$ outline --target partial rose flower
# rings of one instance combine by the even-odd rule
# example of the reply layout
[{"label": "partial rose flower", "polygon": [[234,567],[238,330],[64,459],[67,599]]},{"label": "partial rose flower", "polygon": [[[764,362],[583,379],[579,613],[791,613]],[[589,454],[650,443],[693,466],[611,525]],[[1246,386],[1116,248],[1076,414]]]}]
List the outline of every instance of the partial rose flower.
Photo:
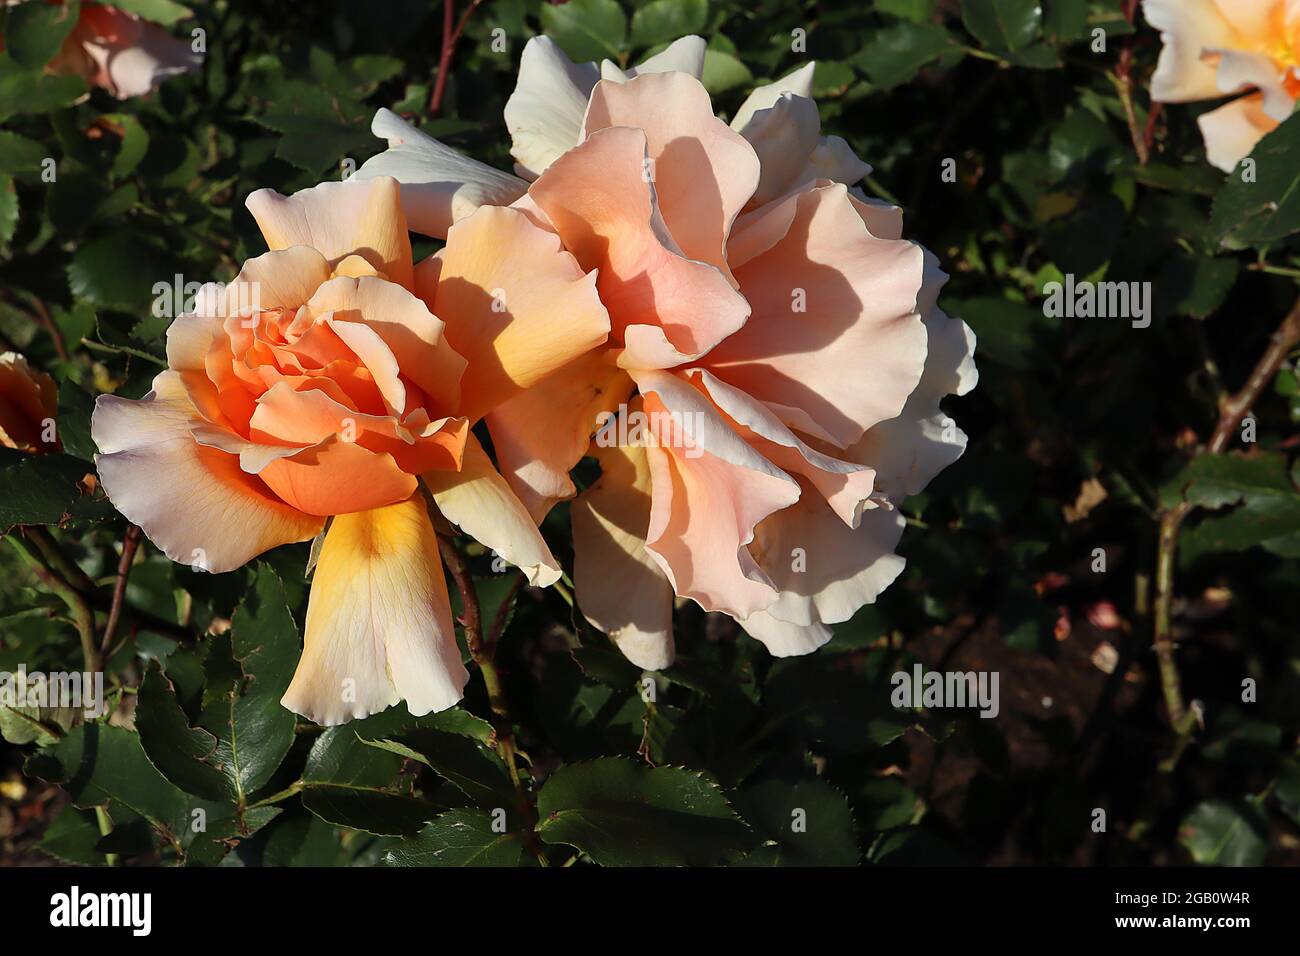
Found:
[{"label": "partial rose flower", "polygon": [[[599,459],[602,477],[574,501],[575,586],[582,611],[636,663],[653,670],[673,661],[672,616],[675,595],[730,615],[776,655],[808,653],[896,578],[904,563],[893,551],[905,524],[896,506],[961,454],[967,439],[939,408],[941,398],[974,387],[973,334],[935,304],[944,276],[932,254],[902,238],[901,212],[850,187],[869,169],[842,140],[823,138],[811,92],[812,64],[752,93],[729,125],[715,117],[709,96],[691,70],[672,69],[594,80],[594,65],[574,66],[546,38],[535,38],[524,51],[519,84],[507,108],[516,159],[535,179],[522,195],[481,195],[474,201],[509,202],[555,236],[596,279],[611,321],[611,341],[486,416],[502,473],[539,523],[554,503],[577,493],[568,471],[587,453]],[[412,183],[438,181],[461,199],[496,172],[467,160],[428,148]]]},{"label": "partial rose flower", "polygon": [[101,395],[91,421],[99,473],[109,499],[172,559],[214,572],[229,571],[270,548],[324,534],[311,588],[302,657],[283,705],[324,725],[367,715],[403,700],[416,716],[459,701],[467,675],[456,645],[446,585],[425,492],[445,518],[524,570],[531,584],[551,585],[562,573],[532,521],[469,430],[478,418],[605,340],[609,322],[593,282],[553,236],[513,209],[484,208],[456,227],[445,249],[415,269],[396,181],[327,183],[286,197],[261,189],[246,202],[271,251],[248,261],[230,286],[204,285],[193,311],[177,318],[167,333],[168,367],[139,402]]},{"label": "partial rose flower", "polygon": [[1230,173],[1263,137],[1291,115],[1300,92],[1300,0],[1142,0],[1147,21],[1161,32],[1163,46],[1151,86],[1152,100],[1165,103],[1183,103],[1237,95],[1232,101],[1198,118],[1210,164]]},{"label": "partial rose flower", "polygon": [[57,404],[57,385],[50,375],[33,368],[23,356],[14,352],[0,353],[0,446],[36,453],[60,451],[61,447],[56,428]]},{"label": "partial rose flower", "polygon": [[193,51],[191,40],[174,36],[163,27],[117,7],[93,3],[81,3],[76,24],[47,68],[49,72],[80,76],[92,85],[104,88],[120,100],[145,95],[168,78],[196,70],[202,65],[203,54]]}]

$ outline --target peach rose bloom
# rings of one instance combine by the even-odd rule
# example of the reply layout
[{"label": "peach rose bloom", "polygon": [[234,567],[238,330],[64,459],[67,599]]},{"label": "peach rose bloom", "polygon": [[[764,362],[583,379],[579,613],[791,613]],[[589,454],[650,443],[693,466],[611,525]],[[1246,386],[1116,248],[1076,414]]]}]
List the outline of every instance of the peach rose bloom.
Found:
[{"label": "peach rose bloom", "polygon": [[[475,164],[381,112],[374,125],[391,149],[363,167],[404,177],[403,200],[430,230],[440,230],[482,202],[508,202],[555,235],[596,278],[612,327],[609,343],[487,414],[501,472],[538,522],[557,500],[576,496],[569,470],[587,453],[599,459],[602,477],[573,501],[574,581],[581,610],[637,665],[656,670],[673,661],[672,617],[675,597],[730,615],[778,656],[811,652],[898,576],[904,561],[893,552],[905,523],[896,505],[960,455],[967,439],[939,409],[940,398],[974,386],[973,334],[935,305],[944,275],[924,248],[901,239],[901,214],[849,187],[869,171],[842,139],[823,137],[811,94],[812,63],[752,94],[729,124],[718,119],[698,77],[704,42],[692,36],[627,74],[612,65],[573,65],[546,37],[530,40],[506,114],[521,180]],[[610,414],[651,423],[638,440],[602,441],[605,430],[622,433]]]},{"label": "peach rose bloom", "polygon": [[1237,95],[1232,101],[1201,116],[1198,121],[1204,138],[1209,163],[1229,173],[1250,154],[1259,140],[1291,115],[1300,91],[1300,0],[1143,0],[1147,21],[1161,32],[1163,46],[1151,86],[1152,100],[1167,103],[1183,103]]},{"label": "peach rose bloom", "polygon": [[[54,426],[57,414],[57,385],[48,374],[32,368],[23,355],[12,352],[0,353],[0,446],[31,452],[53,452],[61,448]],[[46,436],[50,436],[53,440],[45,441]]]},{"label": "peach rose bloom", "polygon": [[272,547],[325,534],[313,576],[302,657],[283,705],[324,725],[363,717],[403,700],[416,716],[459,701],[467,676],[455,641],[449,599],[425,492],[445,518],[524,570],[531,584],[550,585],[562,574],[536,527],[469,430],[475,421],[605,340],[610,326],[593,281],[554,237],[513,209],[485,208],[458,225],[444,250],[415,268],[395,181],[384,178],[363,182],[327,183],[286,197],[261,189],[247,202],[271,251],[248,261],[230,286],[204,285],[191,312],[178,317],[167,331],[167,368],[139,402],[101,395],[91,421],[100,478],[112,503],[173,560],[214,572],[230,571]]},{"label": "peach rose bloom", "polygon": [[174,36],[161,26],[143,19],[137,15],[112,6],[82,2],[77,22],[56,56],[47,66],[48,72],[80,76],[91,85],[103,88],[121,100],[148,94],[168,78],[199,69],[203,60],[202,54],[193,51],[190,39]]}]

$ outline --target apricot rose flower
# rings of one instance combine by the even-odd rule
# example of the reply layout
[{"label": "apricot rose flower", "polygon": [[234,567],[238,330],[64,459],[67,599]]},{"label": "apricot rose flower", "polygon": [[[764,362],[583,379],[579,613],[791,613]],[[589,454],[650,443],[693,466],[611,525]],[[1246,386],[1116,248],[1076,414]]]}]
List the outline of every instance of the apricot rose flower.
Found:
[{"label": "apricot rose flower", "polygon": [[57,414],[57,385],[49,375],[32,367],[23,355],[13,352],[0,353],[0,446],[31,452],[57,451],[60,446],[54,426]]},{"label": "apricot rose flower", "polygon": [[482,415],[605,340],[609,322],[593,283],[556,238],[513,209],[484,208],[459,225],[444,250],[415,268],[395,180],[383,178],[364,182],[327,183],[286,197],[261,189],[247,201],[271,251],[248,261],[230,286],[204,285],[191,312],[176,318],[167,333],[167,368],[141,401],[101,395],[92,420],[99,475],[112,502],[172,559],[210,571],[229,571],[274,546],[310,539],[324,531],[307,611],[304,652],[282,703],[322,724],[334,724],[382,710],[402,699],[416,716],[457,702],[468,676],[456,645],[446,585],[425,490],[444,517],[523,570],[534,585],[552,584],[562,573],[534,525],[469,430]]},{"label": "apricot rose flower", "polygon": [[202,54],[194,51],[190,40],[174,36],[161,26],[128,11],[104,4],[81,3],[77,22],[47,68],[50,72],[80,76],[93,86],[102,87],[120,100],[148,94],[168,78],[195,70],[202,64]]},{"label": "apricot rose flower", "polygon": [[1300,89],[1300,0],[1143,0],[1147,22],[1161,31],[1163,46],[1150,89],[1153,101],[1177,103],[1215,99],[1241,93],[1227,104],[1203,114],[1198,120],[1205,142],[1208,162],[1228,173],[1253,150],[1258,141],[1292,114]]},{"label": "apricot rose flower", "polygon": [[[893,553],[905,523],[896,506],[960,455],[967,439],[938,407],[941,397],[974,387],[973,335],[935,304],[944,277],[931,253],[901,238],[901,212],[850,188],[868,169],[842,140],[823,138],[811,93],[812,64],[752,93],[729,125],[718,119],[694,68],[640,69],[636,76],[569,63],[549,40],[537,37],[525,48],[518,87],[505,109],[520,173],[535,180],[513,182],[408,128],[395,137],[397,117],[381,112],[375,126],[393,147],[370,168],[408,176],[402,200],[427,212],[426,225],[436,231],[481,202],[511,202],[559,240],[596,279],[612,328],[609,342],[487,415],[501,471],[538,522],[556,501],[577,493],[568,471],[587,453],[598,458],[603,474],[574,501],[575,586],[581,610],[639,666],[658,669],[673,661],[672,618],[675,595],[730,615],[775,655],[806,654],[898,577],[904,561]],[[433,210],[426,201],[434,189],[449,202]],[[675,52],[702,45],[690,37]]]}]

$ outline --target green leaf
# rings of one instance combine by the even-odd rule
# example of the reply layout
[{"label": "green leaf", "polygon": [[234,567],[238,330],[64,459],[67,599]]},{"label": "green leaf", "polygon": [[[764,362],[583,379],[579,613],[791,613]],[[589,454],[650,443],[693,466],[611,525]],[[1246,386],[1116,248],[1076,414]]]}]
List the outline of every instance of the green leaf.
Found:
[{"label": "green leaf", "polygon": [[1204,318],[1218,310],[1234,286],[1239,274],[1239,265],[1236,259],[1196,256],[1180,253],[1170,258],[1161,272],[1155,287],[1156,307],[1162,314],[1187,315],[1197,318]]},{"label": "green leaf", "polygon": [[931,19],[937,6],[938,0],[874,0],[874,6],[879,11],[909,20],[916,23],[922,23]]},{"label": "green leaf", "polygon": [[497,833],[493,829],[493,818],[485,811],[466,808],[458,808],[438,816],[415,835],[407,838],[384,855],[384,865],[407,867],[448,867],[469,866],[514,867],[520,864],[523,848],[522,837],[516,832]]},{"label": "green leaf", "polygon": [[573,845],[601,865],[710,865],[734,860],[753,844],[753,835],[738,818],[718,786],[703,774],[680,768],[649,768],[624,758],[605,758],[563,766],[548,779],[538,796],[539,834],[546,843]]},{"label": "green leaf", "polygon": [[152,288],[158,281],[167,279],[176,272],[166,251],[150,241],[129,234],[122,236],[107,236],[85,244],[79,248],[66,268],[70,291],[74,297],[85,300],[97,307],[135,313],[147,313],[153,295]]},{"label": "green leaf", "polygon": [[97,519],[108,515],[109,509],[102,499],[95,500],[82,483],[85,476],[93,471],[93,466],[83,460],[64,454],[28,454],[0,446],[0,530],[7,530],[17,524],[60,524],[71,518]]},{"label": "green leaf", "polygon": [[1162,505],[1170,507],[1184,500],[1193,505],[1214,509],[1262,496],[1294,497],[1296,493],[1287,475],[1285,459],[1277,452],[1248,456],[1236,454],[1203,454],[1191,461],[1177,477],[1164,486],[1161,493]]},{"label": "green leaf", "polygon": [[86,82],[80,77],[69,75],[48,75],[28,71],[18,66],[11,58],[0,56],[0,121],[4,121],[15,115],[26,114],[41,114],[69,106],[87,92]]},{"label": "green leaf", "polygon": [[130,114],[120,113],[116,114],[106,114],[103,118],[111,121],[122,127],[123,133],[122,141],[110,170],[110,177],[119,179],[131,173],[139,164],[147,152],[150,139],[148,134],[138,118]]},{"label": "green leaf", "polygon": [[114,6],[133,13],[148,21],[165,26],[170,26],[179,21],[193,16],[191,9],[170,0],[114,0]]},{"label": "green leaf", "polygon": [[108,806],[111,814],[120,808],[142,817],[174,839],[189,830],[192,804],[185,794],[169,782],[150,764],[136,734],[122,728],[102,723],[90,723],[77,726],[57,743],[39,751],[28,759],[25,772],[49,782],[63,785],[78,808]]},{"label": "green leaf", "polygon": [[605,57],[618,60],[626,45],[627,19],[620,5],[614,0],[571,0],[563,5],[542,4],[540,16],[543,31],[558,43],[567,55],[576,62],[598,60]]},{"label": "green leaf", "polygon": [[940,25],[931,23],[919,24],[901,22],[876,33],[868,40],[854,60],[855,64],[864,71],[872,83],[880,89],[889,89],[907,82],[915,76],[919,69],[956,47],[954,39],[947,29]]},{"label": "green leaf", "polygon": [[846,797],[822,780],[813,779],[796,782],[770,781],[748,787],[737,796],[736,805],[741,815],[765,842],[740,862],[746,866],[856,866],[860,860],[853,819]]},{"label": "green leaf", "polygon": [[709,93],[714,96],[732,89],[749,85],[753,82],[753,73],[735,55],[723,50],[710,48],[705,50],[705,55],[701,81]]},{"label": "green leaf", "polygon": [[670,42],[680,37],[703,32],[706,28],[708,16],[708,0],[653,0],[635,10],[631,23],[630,45],[634,48],[647,47]]},{"label": "green leaf", "polygon": [[380,835],[410,835],[445,808],[413,798],[394,787],[403,761],[398,754],[367,744],[364,740],[382,739],[414,719],[398,705],[380,714],[327,730],[313,743],[300,782],[304,807],[327,822]]},{"label": "green leaf", "polygon": [[1223,866],[1261,866],[1267,850],[1267,823],[1259,809],[1253,805],[1240,805],[1221,800],[1208,800],[1197,805],[1183,821],[1179,833],[1179,840],[1197,864]]},{"label": "green leaf", "polygon": [[75,865],[90,866],[105,865],[105,854],[96,848],[101,835],[94,812],[78,809],[72,806],[64,806],[46,830],[38,846],[44,852],[63,862]]},{"label": "green leaf", "polygon": [[302,792],[302,800],[305,807],[326,822],[382,836],[402,836],[415,833],[440,811],[438,806],[406,795],[360,787],[325,784],[316,784]]},{"label": "green leaf", "polygon": [[34,174],[40,172],[42,160],[48,155],[47,148],[39,143],[17,134],[7,131],[0,131],[0,173],[11,174]]},{"label": "green leaf", "polygon": [[1087,28],[1088,12],[1088,0],[1044,0],[1045,8],[1043,20],[1043,32],[1050,41],[1060,44],[1072,42],[1085,34]]},{"label": "green leaf", "polygon": [[512,807],[515,799],[514,789],[506,768],[500,757],[477,737],[477,727],[473,736],[464,734],[442,722],[443,713],[460,713],[477,722],[473,716],[457,709],[422,718],[416,723],[381,739],[362,741],[409,759],[414,759],[428,766],[462,792],[478,806],[489,810]]},{"label": "green leaf", "polygon": [[1037,36],[1042,23],[1042,9],[1040,0],[962,0],[962,19],[967,29],[985,46],[995,51],[1016,52],[1029,45]]},{"label": "green leaf", "polygon": [[188,718],[178,703],[175,691],[156,660],[149,665],[138,693],[136,722],[141,744],[151,763],[171,782],[186,792],[214,801],[229,800],[232,796],[228,777],[222,770],[216,754],[217,740],[214,735],[202,729],[191,728]]},{"label": "green leaf", "polygon": [[1232,174],[1214,202],[1211,217],[1211,228],[1225,246],[1231,248],[1272,243],[1300,231],[1300,118],[1292,116],[1260,141],[1249,156],[1255,165],[1256,181],[1244,182],[1240,167]]},{"label": "green leaf", "polygon": [[63,4],[23,3],[9,9],[5,29],[5,50],[19,65],[31,69],[41,68],[54,58],[78,21],[80,0],[69,0]]}]

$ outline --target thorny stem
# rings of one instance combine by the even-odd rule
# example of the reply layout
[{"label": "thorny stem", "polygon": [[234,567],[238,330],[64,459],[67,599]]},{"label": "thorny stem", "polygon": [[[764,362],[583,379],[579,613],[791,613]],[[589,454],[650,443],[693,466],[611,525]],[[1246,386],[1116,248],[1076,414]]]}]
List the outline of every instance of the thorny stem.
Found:
[{"label": "thorny stem", "polygon": [[120,619],[125,599],[128,578],[141,539],[141,528],[130,523],[123,539],[122,552],[118,566],[112,601],[100,645],[102,653],[107,657],[111,656],[114,634]]},{"label": "thorny stem", "polygon": [[439,112],[445,91],[446,80],[455,46],[475,9],[481,4],[484,0],[473,0],[453,28],[453,0],[444,0],[443,38],[435,82],[429,105],[429,113],[434,116]]},{"label": "thorny stem", "polygon": [[[1186,745],[1197,718],[1184,704],[1176,662],[1171,620],[1174,566],[1179,531],[1182,523],[1195,507],[1186,500],[1161,511],[1156,569],[1156,591],[1153,644],[1157,656],[1163,694],[1170,721],[1178,736],[1174,752],[1161,766],[1161,770],[1172,770]],[[1220,400],[1218,420],[1209,441],[1199,454],[1222,454],[1242,420],[1274,377],[1289,353],[1300,341],[1300,299],[1298,299],[1272,336],[1268,347],[1255,366],[1241,390]]]},{"label": "thorny stem", "polygon": [[482,674],[494,718],[495,734],[494,746],[506,767],[516,794],[517,809],[524,824],[522,834],[526,844],[542,866],[547,866],[548,862],[535,830],[536,814],[526,793],[518,771],[512,724],[504,691],[494,657],[496,646],[495,638],[486,647],[482,637],[481,615],[477,595],[472,578],[459,551],[450,539],[439,535],[440,553],[460,594],[462,603],[461,622],[470,654]]}]

